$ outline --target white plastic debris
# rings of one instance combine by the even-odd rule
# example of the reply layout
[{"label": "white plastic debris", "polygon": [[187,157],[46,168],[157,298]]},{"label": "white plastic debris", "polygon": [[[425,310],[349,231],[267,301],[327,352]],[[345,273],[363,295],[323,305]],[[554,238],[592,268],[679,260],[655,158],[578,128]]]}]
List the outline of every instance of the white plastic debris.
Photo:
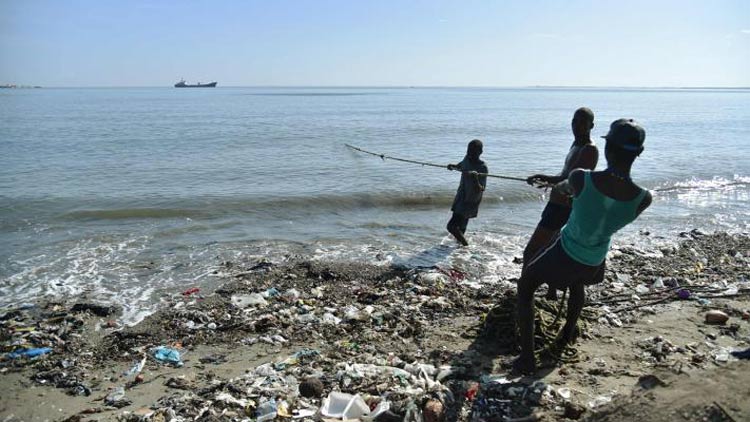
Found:
[{"label": "white plastic debris", "polygon": [[445,274],[437,272],[426,272],[420,274],[419,277],[421,282],[428,284],[444,283],[448,281],[448,277]]},{"label": "white plastic debris", "polygon": [[231,298],[231,302],[236,306],[241,308],[245,308],[249,306],[265,306],[268,304],[264,297],[261,294],[255,293],[254,294],[242,295],[233,295]]},{"label": "white plastic debris", "polygon": [[284,292],[282,296],[286,299],[290,301],[296,301],[300,296],[300,292],[293,288]]},{"label": "white plastic debris", "polygon": [[248,399],[238,399],[230,394],[225,392],[220,392],[215,398],[216,401],[222,402],[226,404],[233,404],[240,407],[245,408],[248,404]]},{"label": "white plastic debris", "polygon": [[588,402],[588,406],[592,409],[602,406],[612,401],[612,396],[605,395],[601,395]]},{"label": "white plastic debris", "polygon": [[338,392],[331,392],[328,397],[324,400],[320,410],[323,416],[328,417],[347,420],[352,419],[357,419],[370,414],[370,410],[368,406],[360,396],[359,394],[354,395]]},{"label": "white plastic debris", "polygon": [[342,320],[331,313],[327,311],[322,317],[322,323],[327,324],[338,325]]}]

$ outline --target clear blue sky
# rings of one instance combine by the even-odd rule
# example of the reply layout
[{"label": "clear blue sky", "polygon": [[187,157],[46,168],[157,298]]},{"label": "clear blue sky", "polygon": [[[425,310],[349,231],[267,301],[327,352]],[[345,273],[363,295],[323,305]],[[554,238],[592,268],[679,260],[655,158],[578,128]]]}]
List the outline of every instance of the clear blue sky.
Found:
[{"label": "clear blue sky", "polygon": [[307,1],[200,1],[84,0],[74,1],[0,0],[0,83],[34,84],[48,86],[168,86],[183,76],[189,82],[216,80],[223,86],[264,85],[475,86],[567,85],[572,86],[750,86],[750,0],[585,1],[577,0],[503,1],[375,0]]}]

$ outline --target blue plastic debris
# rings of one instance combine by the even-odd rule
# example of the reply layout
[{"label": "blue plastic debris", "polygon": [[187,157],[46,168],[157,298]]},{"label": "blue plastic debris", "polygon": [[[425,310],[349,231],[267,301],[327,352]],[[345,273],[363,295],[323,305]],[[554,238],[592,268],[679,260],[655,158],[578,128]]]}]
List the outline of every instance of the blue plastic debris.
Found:
[{"label": "blue plastic debris", "polygon": [[48,347],[40,348],[26,349],[18,350],[7,354],[8,358],[15,359],[21,357],[34,357],[43,355],[48,353],[52,351],[52,349]]},{"label": "blue plastic debris", "polygon": [[167,363],[172,364],[178,366],[182,366],[183,364],[180,357],[180,352],[174,349],[169,348],[167,347],[161,346],[153,349],[153,354],[154,358],[163,363]]}]

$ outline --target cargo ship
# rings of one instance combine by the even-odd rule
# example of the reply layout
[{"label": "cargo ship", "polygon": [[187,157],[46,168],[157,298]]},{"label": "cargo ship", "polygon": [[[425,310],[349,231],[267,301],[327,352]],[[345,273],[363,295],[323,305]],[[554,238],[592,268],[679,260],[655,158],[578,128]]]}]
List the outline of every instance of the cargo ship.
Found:
[{"label": "cargo ship", "polygon": [[199,82],[196,84],[187,84],[184,79],[174,85],[175,88],[212,88],[216,87],[217,83],[218,82],[212,82],[204,84],[202,84]]}]

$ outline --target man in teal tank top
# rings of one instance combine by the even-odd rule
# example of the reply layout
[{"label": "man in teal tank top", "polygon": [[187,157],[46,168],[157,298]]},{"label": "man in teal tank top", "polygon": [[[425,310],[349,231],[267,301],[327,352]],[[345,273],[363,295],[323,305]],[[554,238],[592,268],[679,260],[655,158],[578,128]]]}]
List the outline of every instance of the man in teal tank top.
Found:
[{"label": "man in teal tank top", "polygon": [[584,286],[602,281],[606,256],[613,234],[636,219],[639,214],[652,203],[651,193],[632,182],[630,175],[632,164],[644,149],[645,130],[632,119],[619,119],[611,124],[609,132],[606,136],[605,156],[608,164],[606,171],[594,172],[577,169],[571,172],[567,181],[561,183],[554,189],[571,192],[573,197],[571,215],[558,237],[527,264],[518,283],[518,324],[520,336],[521,355],[514,363],[514,370],[524,373],[534,373],[536,369],[534,338],[534,295],[540,284],[547,283],[550,288],[561,289],[568,288],[570,293],[568,301],[566,322],[557,338],[558,347],[574,342],[576,335],[576,327],[585,299]]}]

